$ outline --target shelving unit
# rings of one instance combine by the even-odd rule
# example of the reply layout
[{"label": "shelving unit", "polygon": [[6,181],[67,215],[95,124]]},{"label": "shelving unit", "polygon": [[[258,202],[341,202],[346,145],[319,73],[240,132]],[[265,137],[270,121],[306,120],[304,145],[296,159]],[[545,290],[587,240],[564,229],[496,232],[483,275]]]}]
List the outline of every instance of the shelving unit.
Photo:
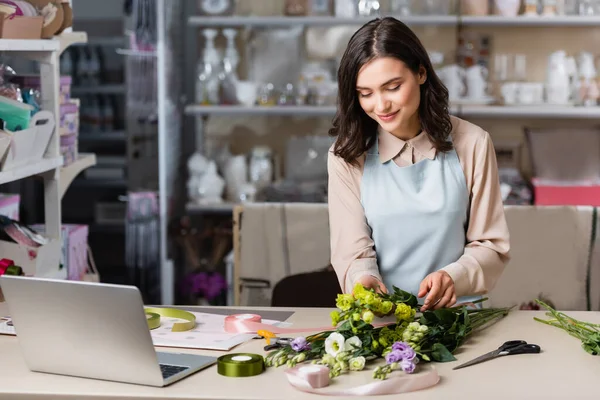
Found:
[{"label": "shelving unit", "polygon": [[26,164],[19,168],[7,171],[0,172],[0,185],[29,177],[39,175],[55,169],[63,165],[63,157],[55,157],[53,158],[45,158],[33,164]]},{"label": "shelving unit", "polygon": [[[484,117],[539,118],[575,118],[596,119],[600,118],[600,107],[580,107],[553,105],[526,106],[472,105],[458,105],[450,107],[450,112],[458,116]],[[333,116],[336,110],[336,106],[206,106],[190,105],[185,108],[186,115],[195,116],[280,116],[303,117],[324,117]]]},{"label": "shelving unit", "polygon": [[[600,26],[600,16],[524,16],[508,17],[492,15],[488,16],[446,15],[420,15],[401,17],[391,14],[389,16],[396,17],[409,26],[452,26],[456,25],[471,26],[490,26],[511,27],[515,26],[532,27],[583,27],[587,26],[594,27]],[[319,27],[342,26],[360,26],[376,17],[343,18],[332,16],[308,16],[304,17],[288,16],[233,16],[229,17],[191,16],[188,20],[188,25],[194,27],[218,27],[277,28],[294,26]]]},{"label": "shelving unit", "polygon": [[[70,165],[63,167],[64,161],[60,153],[59,122],[60,124],[59,97],[60,65],[59,60],[60,54],[71,45],[87,42],[87,35],[83,32],[68,32],[47,40],[30,40],[0,39],[0,52],[10,53],[16,56],[40,62],[41,90],[41,109],[51,112],[55,117],[55,127],[44,158],[34,163],[26,164],[9,171],[0,172],[0,184],[40,175],[44,178],[45,233],[52,243],[60,243],[61,237],[61,199],[75,175],[95,163],[95,155],[82,155],[78,161]],[[41,277],[57,279],[66,279],[68,272],[64,268],[58,271],[49,272]],[[61,246],[52,245],[51,249],[60,253]],[[61,258],[58,253],[55,257],[49,257],[56,259]],[[53,268],[43,268],[48,271]]]},{"label": "shelving unit", "polygon": [[[600,28],[600,16],[526,16],[506,17],[493,15],[487,16],[472,16],[460,15],[416,15],[405,17],[392,15],[411,27],[456,28],[458,32],[465,28],[484,29],[495,32],[499,29],[504,29],[509,32],[516,28],[526,28],[535,32],[542,32],[541,28]],[[314,106],[270,106],[214,105],[187,104],[184,109],[184,114],[190,117],[195,117],[196,126],[195,137],[197,141],[196,148],[201,151],[206,148],[204,144],[206,126],[211,118],[218,119],[219,130],[214,131],[220,136],[214,140],[222,140],[222,135],[232,124],[228,124],[228,119],[235,117],[247,118],[280,117],[304,119],[313,118],[331,118],[335,113],[336,105]],[[493,121],[510,121],[507,125],[514,125],[512,121],[529,119],[552,124],[558,120],[570,120],[588,123],[600,118],[600,106],[591,107],[551,105],[550,104],[505,106],[496,104],[477,105],[466,103],[451,104],[450,113],[463,118],[474,118]],[[273,29],[299,27],[307,29],[313,27],[321,28],[340,26],[358,27],[375,18],[374,16],[350,18],[341,18],[333,16],[309,16],[293,17],[280,15],[270,16],[250,16],[240,15],[215,17],[194,15],[185,17],[189,28],[236,28],[246,32],[251,29]],[[191,214],[231,215],[235,205],[227,202],[215,204],[196,204],[189,201],[185,206],[186,211]],[[198,48],[193,39],[188,47],[188,61],[195,65],[186,67],[186,75],[195,70],[196,59],[191,60]],[[165,281],[172,282],[172,271],[164,267]],[[159,137],[168,138],[167,130],[163,127]],[[566,44],[559,40],[555,47],[559,49]],[[518,52],[524,52],[525,46],[517,45]],[[159,50],[158,59],[164,59],[164,53]],[[302,121],[301,129],[305,129],[306,121]],[[273,12],[265,7],[266,12]]]},{"label": "shelving unit", "polygon": [[[255,27],[268,28],[298,26],[338,26],[342,25],[353,26],[361,26],[376,17],[369,17],[342,18],[331,16],[239,16],[227,17],[193,16],[188,19],[188,25],[195,27]],[[415,16],[403,17],[402,21],[408,25],[417,26],[433,25],[448,26],[455,25],[459,22],[459,17],[454,15],[448,15],[440,16],[429,15],[425,16]]]},{"label": "shelving unit", "polygon": [[95,154],[84,154],[79,154],[78,160],[66,167],[61,168],[60,193],[61,200],[64,195],[66,191],[77,175],[86,169],[96,164],[96,158]]}]

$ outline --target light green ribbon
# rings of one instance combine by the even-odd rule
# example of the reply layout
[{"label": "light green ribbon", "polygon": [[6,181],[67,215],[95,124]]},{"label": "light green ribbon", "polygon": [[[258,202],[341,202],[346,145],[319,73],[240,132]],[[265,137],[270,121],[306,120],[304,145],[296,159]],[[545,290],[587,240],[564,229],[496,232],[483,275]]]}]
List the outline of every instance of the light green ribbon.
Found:
[{"label": "light green ribbon", "polygon": [[148,326],[150,330],[158,328],[160,325],[160,318],[162,317],[182,319],[188,322],[175,322],[171,331],[176,332],[181,332],[193,329],[196,325],[196,319],[195,315],[187,311],[170,308],[145,308],[145,313],[147,317]]},{"label": "light green ribbon", "polygon": [[265,370],[264,359],[262,356],[256,354],[246,353],[239,353],[235,354],[229,354],[222,356],[217,359],[217,369],[219,374],[229,377],[249,377],[261,374]]}]

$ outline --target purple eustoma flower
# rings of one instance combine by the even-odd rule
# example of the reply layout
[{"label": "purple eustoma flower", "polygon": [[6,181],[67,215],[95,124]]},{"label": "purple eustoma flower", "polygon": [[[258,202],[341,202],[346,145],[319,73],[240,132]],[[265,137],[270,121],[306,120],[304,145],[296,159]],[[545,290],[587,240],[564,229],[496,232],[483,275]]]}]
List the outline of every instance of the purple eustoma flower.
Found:
[{"label": "purple eustoma flower", "polygon": [[385,357],[387,364],[398,363],[401,361],[402,361],[402,354],[400,351],[394,350],[389,353]]},{"label": "purple eustoma flower", "polygon": [[310,345],[306,340],[304,337],[297,337],[291,342],[291,346],[294,351],[299,352],[303,351],[308,350],[310,349]]},{"label": "purple eustoma flower", "polygon": [[392,346],[392,350],[395,350],[403,352],[404,351],[407,349],[411,348],[410,347],[407,343],[399,341],[397,342],[395,342]]},{"label": "purple eustoma flower", "polygon": [[403,371],[408,374],[410,374],[414,372],[416,365],[412,361],[408,360],[403,360],[400,362],[400,366]]}]

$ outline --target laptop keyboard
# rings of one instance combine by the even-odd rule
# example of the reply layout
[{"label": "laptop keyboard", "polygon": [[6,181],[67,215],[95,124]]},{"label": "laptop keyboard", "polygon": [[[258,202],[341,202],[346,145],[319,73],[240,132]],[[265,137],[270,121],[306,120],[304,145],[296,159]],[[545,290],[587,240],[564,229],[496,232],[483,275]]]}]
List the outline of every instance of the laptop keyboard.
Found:
[{"label": "laptop keyboard", "polygon": [[190,367],[185,367],[172,365],[164,364],[159,364],[164,379],[166,379],[176,374],[189,368]]}]

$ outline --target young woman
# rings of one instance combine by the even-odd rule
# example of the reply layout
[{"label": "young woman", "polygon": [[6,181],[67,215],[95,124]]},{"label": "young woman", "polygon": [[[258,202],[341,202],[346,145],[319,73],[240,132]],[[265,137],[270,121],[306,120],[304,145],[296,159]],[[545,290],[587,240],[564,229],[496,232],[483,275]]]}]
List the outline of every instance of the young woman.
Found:
[{"label": "young woman", "polygon": [[474,124],[449,115],[447,90],[435,73],[426,51],[414,33],[404,24],[392,17],[370,21],[353,35],[342,58],[338,73],[339,91],[338,109],[330,134],[337,137],[328,157],[329,187],[328,191],[331,239],[331,259],[343,291],[351,292],[356,282],[384,292],[396,286],[421,298],[425,309],[436,309],[479,298],[493,288],[509,259],[509,236],[500,191],[495,151],[489,134]]}]

